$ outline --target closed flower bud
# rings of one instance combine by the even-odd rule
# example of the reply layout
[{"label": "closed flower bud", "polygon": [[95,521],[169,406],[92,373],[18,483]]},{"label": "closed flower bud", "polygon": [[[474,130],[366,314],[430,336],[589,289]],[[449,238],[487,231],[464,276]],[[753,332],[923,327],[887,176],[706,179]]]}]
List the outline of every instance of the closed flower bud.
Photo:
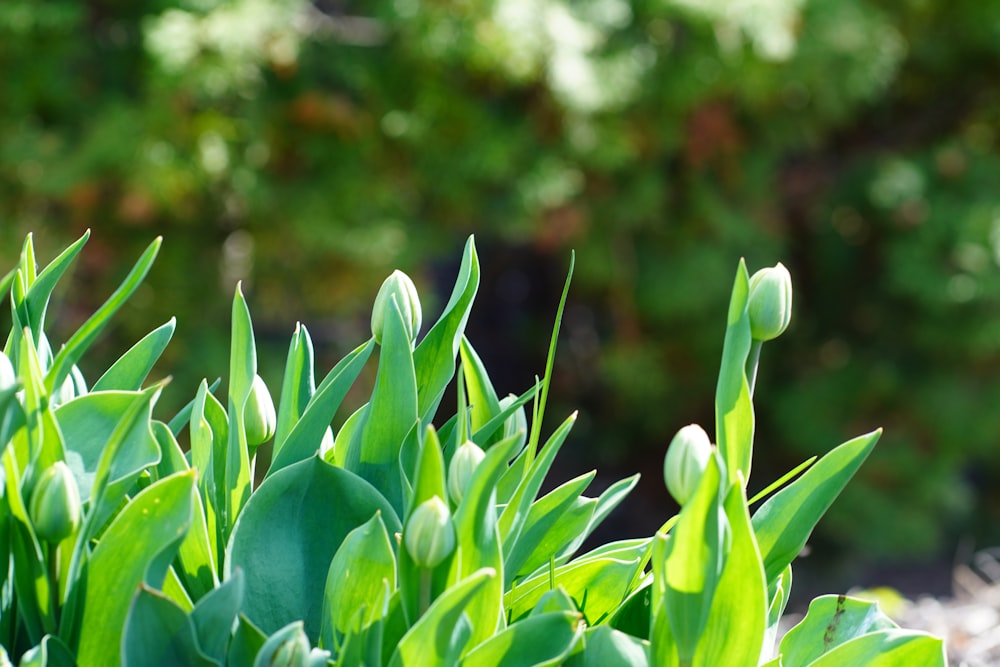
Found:
[{"label": "closed flower bud", "polygon": [[680,429],[669,445],[664,462],[664,475],[667,489],[679,505],[683,506],[694,494],[711,455],[712,446],[708,436],[699,425],[691,424]]},{"label": "closed flower bud", "polygon": [[415,285],[409,277],[403,272],[396,270],[384,281],[376,297],[373,308],[371,324],[372,332],[377,343],[381,345],[387,311],[391,306],[393,295],[402,317],[408,338],[411,342],[415,341],[421,327],[422,319],[421,306]]},{"label": "closed flower bud", "polygon": [[303,629],[301,620],[284,627],[271,636],[260,649],[254,663],[256,665],[267,665],[271,667],[307,667],[310,663],[310,647],[308,638]]},{"label": "closed flower bud", "polygon": [[75,532],[80,524],[81,514],[81,503],[78,488],[71,471],[63,461],[57,461],[43,472],[32,494],[30,502],[30,517],[37,536],[51,544],[57,544]]},{"label": "closed flower bud", "polygon": [[473,474],[485,456],[484,450],[470,440],[468,440],[457,449],[450,462],[448,470],[448,490],[452,499],[456,504],[460,503],[472,479]]},{"label": "closed flower bud", "polygon": [[748,311],[752,338],[758,341],[767,341],[778,337],[787,327],[790,321],[792,308],[792,286],[791,277],[787,269],[780,262],[774,266],[759,270],[749,279]]},{"label": "closed flower bud", "polygon": [[447,504],[439,496],[434,496],[420,504],[412,513],[404,529],[403,541],[410,556],[417,565],[424,568],[433,568],[442,562],[455,548],[456,536]]},{"label": "closed flower bud", "polygon": [[250,393],[244,409],[244,423],[248,446],[257,447],[274,436],[276,425],[276,413],[274,404],[266,385],[260,375],[255,375],[251,387]]}]

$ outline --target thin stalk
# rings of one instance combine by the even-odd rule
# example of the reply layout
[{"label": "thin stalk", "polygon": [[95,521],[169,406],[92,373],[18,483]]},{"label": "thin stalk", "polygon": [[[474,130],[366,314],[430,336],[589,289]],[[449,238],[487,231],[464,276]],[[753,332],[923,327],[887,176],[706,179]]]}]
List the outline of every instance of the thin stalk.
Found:
[{"label": "thin stalk", "polygon": [[424,614],[428,609],[431,603],[432,571],[430,568],[420,568],[419,583],[418,612],[418,618]]},{"label": "thin stalk", "polygon": [[763,342],[755,339],[752,340],[745,367],[745,374],[748,382],[749,392],[752,400],[754,391],[762,343]]}]

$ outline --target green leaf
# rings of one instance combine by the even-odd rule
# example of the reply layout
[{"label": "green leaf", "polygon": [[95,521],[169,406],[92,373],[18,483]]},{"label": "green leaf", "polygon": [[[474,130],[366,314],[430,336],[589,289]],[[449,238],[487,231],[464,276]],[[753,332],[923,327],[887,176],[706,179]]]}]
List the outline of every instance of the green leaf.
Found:
[{"label": "green leaf", "polygon": [[232,318],[229,397],[227,410],[229,427],[225,460],[213,462],[213,466],[225,471],[225,504],[221,509],[220,522],[223,528],[222,535],[228,536],[243,507],[251,495],[252,475],[250,455],[244,420],[244,412],[257,368],[256,349],[251,318],[240,284],[237,284],[232,307]]},{"label": "green leaf", "polygon": [[[917,665],[924,667],[945,667],[947,663],[942,639],[927,634],[895,629],[870,633],[845,643],[832,650],[813,662],[809,663],[809,667],[840,667],[847,665],[854,667],[909,667]],[[799,663],[783,660],[784,667],[799,667]]]},{"label": "green leaf", "polygon": [[91,389],[92,392],[108,390],[138,391],[171,339],[176,326],[176,318],[171,318],[168,322],[149,333],[124,354],[96,381]]},{"label": "green leaf", "polygon": [[[505,580],[512,581],[516,576],[530,573],[540,566],[548,562],[550,555],[559,553],[564,547],[575,539],[580,527],[577,522],[567,522],[564,517],[596,475],[596,471],[592,471],[563,484],[533,503],[528,514],[524,528],[504,560]],[[584,527],[593,511],[592,506],[590,513],[582,518]]]},{"label": "green leaf", "polygon": [[312,396],[303,413],[284,440],[275,439],[275,449],[268,475],[290,464],[313,456],[319,449],[320,443],[326,430],[330,425],[344,398],[365,365],[375,347],[374,340],[370,340],[346,356],[330,371]]},{"label": "green leaf", "polygon": [[74,333],[55,357],[46,377],[46,386],[50,393],[56,387],[60,386],[72,367],[89,347],[108,323],[114,314],[136,290],[150,269],[162,242],[162,237],[157,237],[144,252],[123,282],[100,308]]},{"label": "green leaf", "polygon": [[609,667],[615,665],[634,667],[649,667],[649,654],[648,641],[644,641],[605,624],[586,630],[583,637],[583,649],[569,657],[565,662],[565,667]]},{"label": "green leaf", "polygon": [[413,354],[418,392],[418,405],[417,412],[422,422],[431,422],[445,390],[455,374],[455,360],[459,350],[460,343],[479,284],[480,270],[474,239],[471,235],[466,244],[460,269],[452,294],[440,317],[419,344]]},{"label": "green leaf", "polygon": [[642,559],[626,560],[610,557],[588,557],[557,567],[552,575],[546,572],[535,575],[510,589],[504,596],[504,606],[511,618],[517,620],[529,613],[545,593],[553,586],[562,586],[572,598],[590,625],[596,624],[615,611],[631,591],[632,583],[642,563]]},{"label": "green leaf", "polygon": [[157,464],[160,459],[160,448],[151,430],[151,413],[153,400],[158,389],[152,388],[143,392],[108,391],[85,394],[59,406],[54,412],[61,431],[66,434],[66,461],[73,472],[78,485],[82,502],[87,502],[96,494],[95,502],[92,506],[87,521],[94,531],[99,530],[120,504],[122,499],[143,471]]},{"label": "green leaf", "polygon": [[109,647],[119,647],[132,596],[142,582],[154,588],[162,585],[168,569],[188,529],[193,508],[195,474],[191,471],[165,478],[144,489],[129,502],[113,521],[96,546],[86,565],[86,576],[81,580],[82,594],[75,602],[81,606],[79,628],[63,627],[60,634],[66,636],[69,631],[77,643],[77,659],[81,665],[104,664],[118,664],[118,658],[109,655]]},{"label": "green leaf", "polygon": [[[32,331],[37,345],[43,332],[45,312],[55,286],[75,259],[90,237],[89,228],[79,239],[67,248],[48,264],[44,270],[33,279],[29,278],[29,287],[25,300],[25,305],[28,312],[28,325]],[[0,293],[7,291],[5,287],[0,289]],[[29,254],[33,256],[33,250]]]},{"label": "green leaf", "polygon": [[219,667],[222,663],[211,659],[200,651],[194,626],[188,615],[172,601],[161,593],[141,584],[132,601],[125,623],[121,645],[121,664],[125,667],[174,667],[178,665],[188,665],[192,667]]},{"label": "green leaf", "polygon": [[346,634],[355,629],[354,622],[358,623],[358,629],[365,629],[385,614],[388,606],[388,597],[396,587],[396,562],[389,536],[380,514],[376,513],[371,519],[348,534],[334,556],[327,575],[323,603],[321,645],[327,648],[334,648],[337,634]]},{"label": "green leaf", "polygon": [[464,657],[460,667],[546,667],[560,665],[580,637],[584,627],[579,613],[569,612],[551,612],[529,617],[510,626],[477,646]]},{"label": "green leaf", "polygon": [[509,552],[513,547],[528,515],[530,508],[536,497],[555,457],[576,421],[577,413],[573,412],[552,435],[542,449],[542,454],[532,462],[527,474],[518,487],[510,501],[501,514],[498,527],[504,542],[505,552]]},{"label": "green leaf", "polygon": [[225,664],[226,653],[230,642],[231,632],[245,593],[245,584],[241,569],[233,571],[233,576],[200,599],[190,614],[198,639],[198,645],[203,653],[221,664]]},{"label": "green leaf", "polygon": [[[22,667],[28,667],[34,665],[40,665],[44,667],[77,667],[77,663],[71,651],[59,637],[54,635],[46,635],[38,645],[24,654],[18,664]],[[0,646],[0,664],[9,665],[12,663],[3,661],[7,656]]]},{"label": "green leaf", "polygon": [[285,467],[264,480],[248,502],[237,522],[227,548],[226,580],[237,566],[243,570],[246,581],[246,594],[242,612],[266,633],[272,633],[294,620],[302,619],[308,636],[315,643],[319,636],[323,610],[323,588],[332,560],[348,534],[380,512],[387,529],[393,533],[401,530],[399,519],[387,501],[366,481],[348,471],[330,465],[315,457]]},{"label": "green leaf", "polygon": [[801,551],[816,524],[868,456],[881,434],[881,429],[844,443],[825,455],[800,477],[767,500],[753,515],[753,525],[763,559],[768,583],[773,581]]},{"label": "green leaf", "polygon": [[779,629],[779,625],[789,599],[792,585],[792,569],[790,563],[778,578],[769,583],[768,592],[769,605],[767,626],[762,653],[762,659],[773,654],[776,646]]},{"label": "green leaf", "polygon": [[[490,420],[501,412],[500,404],[490,378],[482,361],[464,334],[461,339],[459,351],[462,362],[462,369],[468,396],[468,400],[471,407],[471,423],[473,433],[487,424]],[[500,439],[504,434],[492,435],[490,440],[482,445],[484,447]]]},{"label": "green leaf", "polygon": [[410,510],[435,496],[447,501],[446,476],[443,452],[436,432],[432,426],[428,425],[425,430],[425,434],[419,452],[412,502]]},{"label": "green leaf", "polygon": [[314,350],[308,331],[304,325],[297,323],[289,346],[279,403],[274,441],[274,451],[277,452],[305,410],[315,391],[314,362]]},{"label": "green leaf", "polygon": [[789,666],[808,665],[841,644],[869,633],[899,627],[881,611],[876,603],[842,595],[824,595],[815,599],[810,603],[806,616],[784,636],[779,649],[784,663]]},{"label": "green leaf", "polygon": [[437,599],[401,639],[389,663],[389,667],[451,667],[457,664],[470,638],[471,631],[464,611],[478,591],[490,581],[497,577],[497,572],[490,568],[482,568],[448,588],[446,592]]},{"label": "green leaf", "polygon": [[585,527],[578,531],[574,540],[560,550],[557,561],[565,562],[572,554],[576,552],[591,534],[626,497],[639,481],[641,475],[637,474],[618,481],[610,485],[597,498],[592,512],[587,513],[587,522]]},{"label": "green leaf", "polygon": [[719,450],[728,471],[728,485],[735,483],[738,478],[737,473],[741,473],[744,481],[750,477],[754,431],[754,414],[749,385],[746,375],[746,362],[750,352],[751,342],[750,324],[747,312],[747,302],[749,291],[749,278],[744,260],[740,259],[728,312],[720,372],[716,392],[716,436]]},{"label": "green leaf", "polygon": [[[662,579],[665,586],[662,608],[653,612],[660,616],[666,615],[679,659],[682,664],[689,664],[694,656],[698,642],[706,626],[715,590],[721,574],[724,543],[724,516],[719,505],[719,487],[722,469],[718,454],[712,454],[694,496],[684,505],[668,542],[662,563],[653,562],[654,575]],[[653,640],[654,649],[660,638],[654,635]],[[654,653],[654,662],[659,661]]]},{"label": "green leaf", "polygon": [[241,613],[238,618],[238,623],[232,637],[227,656],[226,667],[253,667],[255,658],[263,647],[267,640],[267,636],[263,633],[248,619]]},{"label": "green leaf", "polygon": [[724,508],[731,532],[731,546],[713,596],[706,626],[700,638],[694,664],[709,667],[724,665],[728,667],[756,667],[761,656],[767,622],[767,588],[761,556],[755,539],[748,510],[744,484],[738,482],[731,487],[724,504]]},{"label": "green leaf", "polygon": [[352,439],[344,466],[368,481],[388,499],[398,514],[403,514],[403,493],[399,467],[399,453],[404,439],[417,421],[417,389],[413,353],[402,314],[392,300],[385,321],[377,377],[359,438]]},{"label": "green leaf", "polygon": [[[497,528],[496,500],[495,489],[507,463],[520,445],[518,437],[504,439],[486,451],[486,455],[474,472],[472,479],[454,515],[454,521],[458,546],[457,552],[452,559],[448,580],[452,584],[465,578],[481,568],[490,568],[501,574],[503,566],[500,539]],[[502,599],[504,583],[500,575],[485,584],[469,605],[471,621],[473,625],[472,645],[476,645],[494,634],[502,619]]]}]

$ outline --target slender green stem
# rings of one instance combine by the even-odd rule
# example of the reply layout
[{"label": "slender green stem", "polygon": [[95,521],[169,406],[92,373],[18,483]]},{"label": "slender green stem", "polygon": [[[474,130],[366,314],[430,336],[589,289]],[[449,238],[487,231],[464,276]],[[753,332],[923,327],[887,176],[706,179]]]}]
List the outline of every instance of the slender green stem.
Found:
[{"label": "slender green stem", "polygon": [[419,583],[418,617],[423,615],[427,610],[431,604],[432,570],[428,568],[420,568]]},{"label": "slender green stem", "polygon": [[762,341],[752,340],[750,349],[747,358],[745,369],[745,373],[748,383],[750,396],[752,400],[754,391],[761,348],[762,346]]},{"label": "slender green stem", "polygon": [[49,588],[49,600],[51,610],[49,616],[52,622],[53,626],[49,631],[54,633],[58,627],[59,587],[59,570],[57,545],[50,544],[46,543],[44,548],[48,578]]}]

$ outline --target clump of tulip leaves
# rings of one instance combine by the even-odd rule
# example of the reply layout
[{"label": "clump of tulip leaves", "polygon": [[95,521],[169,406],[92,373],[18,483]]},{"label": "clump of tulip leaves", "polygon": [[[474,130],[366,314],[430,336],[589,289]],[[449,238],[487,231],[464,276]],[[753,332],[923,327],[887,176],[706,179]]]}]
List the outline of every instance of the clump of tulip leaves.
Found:
[{"label": "clump of tulip leaves", "polygon": [[[791,281],[781,265],[750,275],[740,262],[727,318],[713,444],[699,425],[682,428],[667,451],[664,478],[683,508],[653,536],[612,542],[581,553],[584,540],[625,498],[638,476],[619,481],[595,497],[585,496],[593,471],[540,493],[544,479],[573,427],[573,414],[543,440],[541,429],[564,293],[543,378],[519,395],[500,396],[464,330],[481,274],[473,240],[468,240],[453,292],[437,321],[421,336],[422,313],[416,289],[403,272],[389,276],[374,301],[371,339],[362,342],[322,377],[315,375],[313,346],[305,326],[294,327],[281,386],[272,392],[259,376],[250,312],[238,286],[233,300],[230,368],[225,392],[206,379],[185,408],[167,422],[152,415],[166,381],[146,381],[176,327],[173,319],[154,329],[96,378],[84,379],[78,362],[150,269],[161,241],[157,238],[102,307],[58,347],[45,334],[46,310],[54,288],[88,240],[86,235],[42,268],[27,237],[18,265],[0,282],[0,294],[9,295],[13,325],[0,358],[0,442],[3,478],[0,518],[0,664],[67,666],[449,666],[708,666],[945,665],[941,640],[899,628],[872,603],[843,596],[817,597],[802,622],[776,643],[776,629],[789,595],[792,563],[819,519],[874,447],[879,432],[863,435],[803,464],[752,500],[746,497],[754,431],[753,386],[761,345],[783,331],[791,311]],[[335,422],[347,393],[367,364],[377,364],[371,398],[348,418]],[[256,470],[257,454],[266,442],[272,450],[268,469]],[[447,387],[455,384],[458,405],[441,405]]]}]

